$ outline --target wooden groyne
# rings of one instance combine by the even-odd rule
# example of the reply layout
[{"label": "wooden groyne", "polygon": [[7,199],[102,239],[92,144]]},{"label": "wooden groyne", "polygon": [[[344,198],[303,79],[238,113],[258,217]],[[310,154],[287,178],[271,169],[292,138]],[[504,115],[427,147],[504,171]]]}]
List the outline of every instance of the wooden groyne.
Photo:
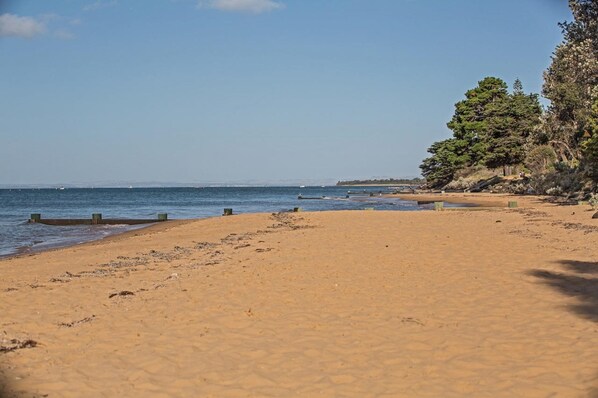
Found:
[{"label": "wooden groyne", "polygon": [[115,218],[108,219],[104,219],[100,213],[93,213],[91,219],[50,219],[42,218],[40,213],[33,213],[28,222],[31,223],[36,223],[48,225],[59,226],[88,225],[134,225],[154,223],[167,221],[167,213],[159,213],[157,219],[113,219]]},{"label": "wooden groyne", "polygon": [[299,200],[322,200],[326,198],[325,196],[317,197],[307,197],[300,195],[298,197]]}]

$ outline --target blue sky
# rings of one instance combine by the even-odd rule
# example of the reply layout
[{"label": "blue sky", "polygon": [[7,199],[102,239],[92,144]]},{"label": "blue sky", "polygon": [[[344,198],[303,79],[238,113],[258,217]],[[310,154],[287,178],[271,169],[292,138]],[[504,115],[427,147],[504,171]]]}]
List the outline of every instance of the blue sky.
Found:
[{"label": "blue sky", "polygon": [[519,77],[526,91],[538,92],[553,49],[563,39],[557,22],[572,19],[565,0],[103,0],[0,1],[0,184],[95,183],[104,181],[219,182],[332,182],[340,179],[419,176],[419,165],[431,143],[451,136],[446,124],[465,92],[485,76],[498,76],[511,85]]}]

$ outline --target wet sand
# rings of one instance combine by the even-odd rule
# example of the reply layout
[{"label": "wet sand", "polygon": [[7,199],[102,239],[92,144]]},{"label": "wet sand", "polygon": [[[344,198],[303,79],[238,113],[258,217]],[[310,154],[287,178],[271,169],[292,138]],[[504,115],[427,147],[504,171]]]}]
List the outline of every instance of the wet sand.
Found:
[{"label": "wet sand", "polygon": [[[480,196],[467,199],[496,206],[479,211],[409,212],[362,211],[242,215],[160,225],[88,244],[0,261],[0,352],[0,372],[6,396],[92,397],[99,396],[191,396],[214,397],[280,396],[323,397],[347,396],[414,397],[589,397],[598,395],[598,224],[588,206],[556,206],[532,197]],[[507,200],[518,200],[518,209],[506,209]]]}]

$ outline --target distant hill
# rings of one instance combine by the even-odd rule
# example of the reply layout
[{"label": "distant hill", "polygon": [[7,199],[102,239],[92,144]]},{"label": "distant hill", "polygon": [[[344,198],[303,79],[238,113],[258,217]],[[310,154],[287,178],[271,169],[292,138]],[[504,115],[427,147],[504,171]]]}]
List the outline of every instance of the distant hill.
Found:
[{"label": "distant hill", "polygon": [[416,185],[420,185],[425,184],[426,180],[422,178],[402,179],[379,179],[357,180],[339,181],[335,184],[338,186],[363,185]]}]

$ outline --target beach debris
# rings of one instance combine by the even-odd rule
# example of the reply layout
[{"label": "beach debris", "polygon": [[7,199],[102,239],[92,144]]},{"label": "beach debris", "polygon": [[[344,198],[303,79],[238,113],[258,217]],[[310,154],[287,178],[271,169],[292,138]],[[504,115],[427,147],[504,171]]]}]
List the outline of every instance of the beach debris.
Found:
[{"label": "beach debris", "polygon": [[166,278],[166,280],[176,279],[180,278],[179,277],[177,273],[172,273],[171,275]]},{"label": "beach debris", "polygon": [[251,308],[250,308],[246,311],[245,312],[248,317],[250,317],[254,316],[254,313],[253,313]]},{"label": "beach debris", "polygon": [[82,275],[73,274],[68,271],[65,272],[65,273],[56,277],[51,278],[49,281],[52,282],[66,283],[71,282],[72,278],[80,278],[81,276]]},{"label": "beach debris", "polygon": [[268,252],[274,249],[272,248],[258,248],[254,250],[257,252]]},{"label": "beach debris", "polygon": [[14,339],[6,340],[4,339],[0,341],[0,353],[6,353],[21,349],[28,348],[32,348],[37,346],[39,344],[35,340],[29,339],[24,340]]},{"label": "beach debris", "polygon": [[414,323],[424,327],[425,324],[423,322],[416,318],[410,317],[405,317],[401,318],[401,320],[402,323]]},{"label": "beach debris", "polygon": [[117,260],[113,260],[107,263],[101,264],[100,263],[100,267],[119,268],[126,268],[138,266],[145,265],[149,262],[147,258],[140,257],[136,257],[118,256]]},{"label": "beach debris", "polygon": [[45,285],[35,284],[30,284],[29,287],[33,289],[44,287],[46,287]]},{"label": "beach debris", "polygon": [[83,318],[83,319],[70,322],[62,322],[58,324],[61,327],[66,327],[71,328],[79,325],[82,324],[90,322],[95,318],[95,315],[91,315],[90,317]]},{"label": "beach debris", "polygon": [[154,250],[149,251],[148,255],[155,259],[170,262],[173,260],[179,259],[183,254],[187,254],[189,251],[188,249],[184,249],[176,245],[174,252],[169,253],[165,252],[161,252]]},{"label": "beach debris", "polygon": [[252,245],[249,244],[244,244],[240,245],[234,247],[235,251],[237,249],[248,247]]},{"label": "beach debris", "polygon": [[556,222],[554,222],[550,225],[555,226],[560,225],[569,230],[576,230],[583,231],[585,235],[586,234],[592,233],[594,232],[598,232],[598,226],[589,225],[585,225],[580,223]]},{"label": "beach debris", "polygon": [[175,246],[174,249],[175,252],[180,253],[186,254],[190,253],[190,250],[187,248],[179,246]]},{"label": "beach debris", "polygon": [[598,219],[598,212],[596,212],[592,217],[592,219]]},{"label": "beach debris", "polygon": [[518,209],[519,212],[525,216],[523,217],[545,217],[547,218],[551,216],[547,213],[548,212],[537,210],[531,209],[527,208],[529,209]]},{"label": "beach debris", "polygon": [[83,277],[104,277],[109,275],[115,272],[115,270],[100,269],[96,269],[92,271],[83,271],[79,273],[78,272],[78,276]]},{"label": "beach debris", "polygon": [[19,288],[10,287],[3,290],[6,292],[15,291],[19,290],[17,289]]},{"label": "beach debris", "polygon": [[221,243],[226,244],[234,244],[240,242],[238,241],[248,240],[252,238],[255,234],[256,233],[245,233],[240,235],[233,233],[232,233],[221,239]]},{"label": "beach debris", "polygon": [[204,249],[211,248],[217,245],[216,243],[206,242],[197,242],[194,247],[196,250],[200,250]]},{"label": "beach debris", "polygon": [[48,280],[50,281],[48,282],[55,283],[68,283],[72,281],[70,279],[60,278],[52,278]]},{"label": "beach debris", "polygon": [[124,290],[119,292],[113,293],[112,292],[109,296],[109,298],[112,298],[116,296],[126,296],[135,295],[135,293],[130,291],[128,291]]}]

